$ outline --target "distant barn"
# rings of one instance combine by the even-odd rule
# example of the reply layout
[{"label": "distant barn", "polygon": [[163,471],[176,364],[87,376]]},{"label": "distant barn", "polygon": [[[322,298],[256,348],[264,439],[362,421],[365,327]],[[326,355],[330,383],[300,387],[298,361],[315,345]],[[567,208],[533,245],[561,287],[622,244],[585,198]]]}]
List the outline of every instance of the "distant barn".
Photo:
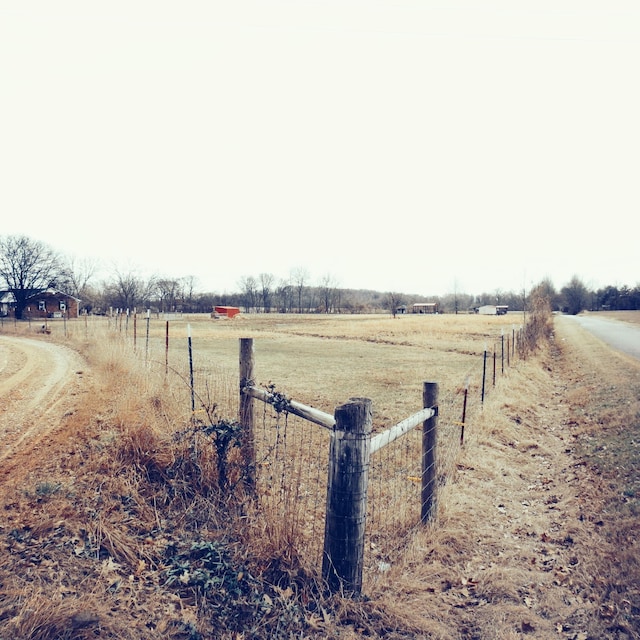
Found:
[{"label": "distant barn", "polygon": [[414,303],[412,306],[412,312],[422,314],[437,314],[437,303],[433,302],[428,303]]}]

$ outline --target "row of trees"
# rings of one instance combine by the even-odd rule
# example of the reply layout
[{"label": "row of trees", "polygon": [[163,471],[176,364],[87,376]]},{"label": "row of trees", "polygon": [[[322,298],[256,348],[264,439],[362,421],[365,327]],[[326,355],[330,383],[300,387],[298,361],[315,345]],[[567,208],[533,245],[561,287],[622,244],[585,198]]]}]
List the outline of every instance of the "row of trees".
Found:
[{"label": "row of trees", "polygon": [[[428,296],[341,288],[337,279],[328,274],[314,282],[306,268],[294,268],[286,279],[279,279],[270,273],[241,277],[236,292],[223,294],[199,292],[197,280],[194,276],[175,278],[159,277],[143,278],[133,269],[114,268],[108,278],[98,283],[99,261],[65,258],[43,243],[25,236],[0,236],[0,287],[12,291],[16,300],[16,315],[20,318],[30,292],[52,287],[79,298],[83,309],[90,313],[104,313],[111,309],[152,309],[162,312],[208,313],[217,305],[238,306],[246,312],[327,313],[364,313],[386,311],[394,312],[398,307],[418,302],[437,302],[439,311],[447,313],[465,313],[470,309],[486,304],[505,304],[513,311],[526,309],[533,291],[505,292],[499,290],[475,296],[455,291],[445,296]],[[535,292],[548,298],[551,309],[574,314],[586,309],[640,309],[640,284],[634,288],[609,286],[597,291],[591,290],[576,276],[558,292],[548,279],[535,286]]]}]

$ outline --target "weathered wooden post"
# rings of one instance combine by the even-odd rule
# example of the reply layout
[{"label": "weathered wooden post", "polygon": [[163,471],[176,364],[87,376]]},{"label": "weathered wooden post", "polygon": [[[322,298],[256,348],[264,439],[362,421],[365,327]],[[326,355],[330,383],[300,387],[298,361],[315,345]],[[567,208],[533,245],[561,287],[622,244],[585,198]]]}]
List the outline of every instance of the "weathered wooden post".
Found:
[{"label": "weathered wooden post", "polygon": [[435,414],[423,423],[422,446],[422,476],[421,499],[421,520],[424,524],[433,517],[436,497],[436,450],[438,407],[438,384],[434,382],[423,382],[423,408],[435,408]]},{"label": "weathered wooden post", "polygon": [[240,338],[239,365],[239,385],[240,389],[239,406],[239,422],[243,429],[242,448],[246,471],[245,484],[250,493],[255,493],[256,483],[256,461],[254,435],[254,399],[243,391],[245,387],[254,384],[254,355],[253,338]]},{"label": "weathered wooden post", "polygon": [[348,595],[357,595],[361,594],[364,557],[364,543],[367,502],[367,493],[372,423],[372,401],[367,398],[354,398],[335,409],[336,426],[331,436],[322,575],[332,593],[342,592]]}]

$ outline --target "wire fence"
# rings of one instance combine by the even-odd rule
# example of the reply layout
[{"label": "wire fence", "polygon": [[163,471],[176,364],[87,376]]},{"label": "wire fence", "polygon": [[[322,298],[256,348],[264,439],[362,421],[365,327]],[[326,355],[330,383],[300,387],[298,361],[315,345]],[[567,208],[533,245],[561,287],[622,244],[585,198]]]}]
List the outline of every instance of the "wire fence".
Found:
[{"label": "wire fence", "polygon": [[254,433],[256,449],[256,492],[262,512],[269,515],[264,520],[270,542],[285,553],[304,559],[304,564],[314,567],[321,565],[324,535],[329,441],[329,432],[295,415],[278,411],[264,402],[258,426]]},{"label": "wire fence", "polygon": [[[267,536],[288,553],[304,558],[317,567],[322,561],[329,458],[329,432],[280,408],[263,403],[259,429],[254,432],[256,457],[256,487],[260,510],[269,515],[264,520]],[[123,348],[133,353],[139,365],[147,371],[179,381],[171,389],[176,403],[181,405],[192,419],[211,420],[214,415],[237,415],[239,401],[237,369],[207,361],[206,366],[194,364],[190,334],[188,342],[188,358],[170,358],[170,321],[166,320],[164,336],[157,320],[152,331],[150,316],[118,315],[98,321],[89,317],[57,329],[86,339],[107,333]],[[366,557],[365,565],[368,571],[383,571],[406,544],[412,532],[421,525],[423,433],[419,426],[372,455],[369,464],[369,480],[367,500]],[[498,379],[520,358],[526,356],[524,332],[514,328],[511,334],[496,336],[490,345],[485,344],[481,359],[468,368],[455,388],[441,389],[438,405],[439,416],[435,457],[436,463],[436,486],[442,486],[455,475],[456,465],[468,431],[467,427],[480,412],[485,398],[496,385]]]},{"label": "wire fence", "polygon": [[[292,431],[289,421],[294,417],[286,411],[271,413],[265,408],[259,438],[259,451],[268,452],[259,462],[259,494],[278,520],[289,523],[291,539],[295,539],[308,556],[319,562],[323,551],[321,533],[325,525],[325,507],[328,449],[326,431],[298,418],[294,419],[295,427]],[[428,470],[424,468],[423,459],[425,454],[422,429],[418,427],[372,454],[369,463],[365,547],[367,551],[365,565],[368,572],[385,571],[407,543],[412,532],[423,525],[424,504],[423,477]],[[439,424],[437,431],[435,485],[442,486],[454,475],[461,450],[465,443],[465,428],[479,413],[486,397],[496,385],[498,375],[504,375],[508,366],[515,361],[516,350],[506,352],[504,336],[500,336],[490,349],[486,346],[476,367],[470,367],[460,386],[443,394],[438,401]],[[434,510],[437,514],[437,491]]]}]

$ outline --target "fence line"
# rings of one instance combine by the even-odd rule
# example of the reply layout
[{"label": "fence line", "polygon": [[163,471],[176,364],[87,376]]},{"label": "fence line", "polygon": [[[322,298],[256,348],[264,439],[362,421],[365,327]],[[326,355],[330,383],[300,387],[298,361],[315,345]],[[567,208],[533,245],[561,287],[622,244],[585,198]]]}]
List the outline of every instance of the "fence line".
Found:
[{"label": "fence line", "polygon": [[[453,476],[460,448],[465,445],[465,430],[484,403],[485,397],[496,384],[498,370],[502,376],[518,357],[525,358],[527,350],[523,328],[512,327],[511,333],[504,333],[482,352],[482,378],[476,383],[479,366],[467,371],[464,387],[441,395],[434,407],[426,407],[382,433],[371,434],[365,463],[360,465],[358,473],[365,474],[369,481],[364,498],[364,509],[354,521],[359,523],[362,518],[369,524],[364,535],[369,556],[365,566],[382,569],[402,545],[405,538],[418,524],[432,519],[437,507],[437,488]],[[328,527],[325,511],[330,499],[322,496],[329,474],[331,438],[340,430],[335,417],[287,398],[272,388],[264,389],[253,384],[253,372],[240,373],[242,393],[238,395],[240,424],[254,424],[253,403],[244,400],[258,400],[274,408],[269,415],[263,411],[263,427],[260,434],[254,432],[242,445],[246,456],[247,447],[254,446],[250,464],[246,465],[248,484],[259,496],[263,505],[282,514],[282,530],[277,532],[292,541],[297,537],[299,550],[329,564],[322,569],[326,578],[356,593],[361,589],[362,579],[352,573],[340,574],[319,540],[319,533]],[[196,386],[203,383],[194,369],[191,336],[188,336],[189,372],[183,374],[169,366],[170,331],[168,319],[165,324],[164,359],[152,360],[149,347],[149,318],[147,314],[144,350],[139,347],[137,313],[131,323],[128,315],[121,314],[114,319],[108,319],[108,327],[121,334],[123,341],[132,338],[133,352],[147,366],[162,365],[166,377],[171,370],[178,373],[190,390],[191,416],[200,411],[195,405],[205,405],[209,395],[196,394]],[[425,449],[425,421],[439,417],[438,429],[432,429],[433,442]],[[356,575],[365,565],[365,558],[356,557]],[[427,471],[431,475],[428,482],[432,486],[429,493],[424,488]],[[84,331],[88,338],[91,323],[85,318]],[[305,456],[293,456],[292,452],[302,449],[307,452]],[[320,430],[307,426],[309,422],[324,428]],[[353,443],[342,449],[345,455]]]},{"label": "fence line", "polygon": [[[372,438],[372,401],[366,398],[355,398],[337,407],[333,417],[287,398],[281,394],[262,390],[253,386],[254,355],[252,338],[240,339],[240,410],[241,422],[247,435],[244,462],[248,469],[257,469],[253,399],[273,405],[277,413],[294,414],[331,430],[322,568],[322,574],[330,589],[337,591],[342,590],[357,594],[361,592],[364,559],[370,463],[371,455],[405,435],[419,425],[423,426],[420,480],[421,485],[420,520],[426,522],[432,518],[435,500],[436,482],[436,457],[437,383],[425,383],[423,393],[423,410]],[[251,480],[250,489],[255,490],[255,480]]]}]

